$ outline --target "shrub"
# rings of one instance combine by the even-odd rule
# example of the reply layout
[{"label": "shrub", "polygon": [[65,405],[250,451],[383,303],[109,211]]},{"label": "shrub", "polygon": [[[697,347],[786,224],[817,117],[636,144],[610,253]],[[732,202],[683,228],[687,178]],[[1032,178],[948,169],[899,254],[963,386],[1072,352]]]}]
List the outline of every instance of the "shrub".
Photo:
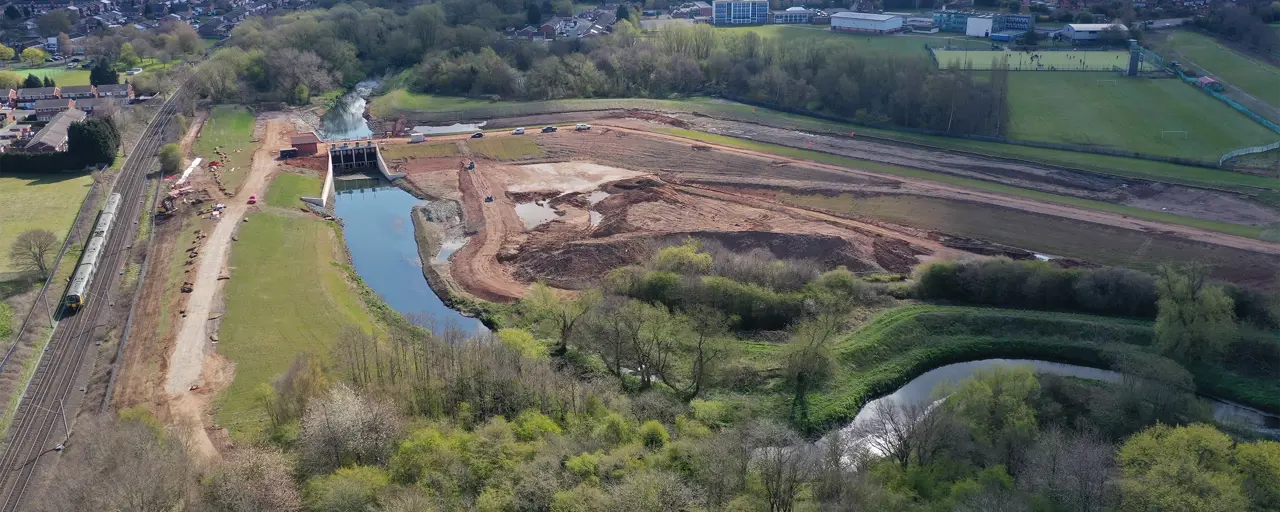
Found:
[{"label": "shrub", "polygon": [[552,419],[534,410],[527,410],[519,415],[516,419],[514,431],[517,438],[522,441],[531,441],[539,439],[548,434],[553,434],[557,435],[562,433],[560,426]]},{"label": "shrub", "polygon": [[379,468],[367,466],[356,466],[338,469],[334,474],[314,478],[308,482],[307,491],[308,510],[323,512],[340,512],[371,509],[377,505],[376,495],[389,485],[389,479],[385,471]]},{"label": "shrub", "polygon": [[503,344],[527,358],[536,360],[547,359],[549,356],[549,350],[547,346],[537,340],[529,331],[523,329],[507,328],[499,329],[496,335]]},{"label": "shrub", "polygon": [[647,449],[654,450],[660,449],[666,445],[670,438],[670,436],[664,425],[654,420],[651,420],[644,423],[640,428],[640,432],[639,436],[642,443]]},{"label": "shrub", "polygon": [[1059,311],[1072,311],[1124,317],[1154,318],[1156,311],[1156,283],[1152,276],[1135,271],[1113,268],[1087,270],[1059,268],[1048,262],[1031,261],[987,260],[979,262],[949,262],[928,264],[920,270],[915,290],[918,298],[1011,308]]}]

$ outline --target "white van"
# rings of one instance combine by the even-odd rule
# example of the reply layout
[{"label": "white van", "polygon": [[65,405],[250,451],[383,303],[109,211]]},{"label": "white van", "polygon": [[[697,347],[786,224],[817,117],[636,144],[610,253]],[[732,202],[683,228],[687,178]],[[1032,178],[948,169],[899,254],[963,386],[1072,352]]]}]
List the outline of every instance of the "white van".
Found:
[{"label": "white van", "polygon": [[511,134],[514,135],[521,135],[525,134],[525,128],[521,127],[512,130]]}]

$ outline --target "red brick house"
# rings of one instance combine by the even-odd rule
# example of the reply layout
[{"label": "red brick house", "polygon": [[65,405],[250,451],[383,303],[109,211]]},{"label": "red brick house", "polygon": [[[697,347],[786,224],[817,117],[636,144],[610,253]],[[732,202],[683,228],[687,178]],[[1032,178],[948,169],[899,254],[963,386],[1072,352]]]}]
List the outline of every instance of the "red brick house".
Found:
[{"label": "red brick house", "polygon": [[75,107],[75,100],[71,99],[47,99],[36,101],[34,107],[37,121],[48,121],[58,114],[69,110]]}]

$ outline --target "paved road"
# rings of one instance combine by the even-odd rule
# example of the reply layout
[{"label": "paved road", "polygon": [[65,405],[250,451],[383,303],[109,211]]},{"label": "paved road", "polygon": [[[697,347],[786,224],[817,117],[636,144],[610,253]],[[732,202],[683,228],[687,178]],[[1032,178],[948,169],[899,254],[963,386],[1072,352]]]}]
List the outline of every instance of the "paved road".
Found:
[{"label": "paved road", "polygon": [[0,512],[25,510],[24,504],[33,496],[43,466],[59,453],[54,447],[86,440],[74,437],[74,416],[84,395],[81,390],[92,368],[91,362],[97,349],[92,342],[105,326],[111,301],[135,235],[139,216],[148,203],[147,191],[151,172],[158,169],[157,149],[164,143],[164,133],[177,110],[181,87],[161,108],[126,161],[112,191],[123,195],[121,209],[110,233],[89,291],[86,305],[76,314],[61,318],[26,390],[9,430],[0,464]]}]

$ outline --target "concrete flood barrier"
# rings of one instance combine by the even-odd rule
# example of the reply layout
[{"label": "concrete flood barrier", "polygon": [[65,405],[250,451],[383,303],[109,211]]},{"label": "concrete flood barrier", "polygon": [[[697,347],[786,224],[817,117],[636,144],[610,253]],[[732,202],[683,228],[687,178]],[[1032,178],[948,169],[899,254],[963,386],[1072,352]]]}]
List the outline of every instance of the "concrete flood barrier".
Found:
[{"label": "concrete flood barrier", "polygon": [[380,147],[370,139],[334,142],[329,143],[326,174],[321,197],[303,197],[302,200],[327,209],[334,196],[334,176],[355,173],[366,173],[375,170],[387,181],[392,182],[405,176],[403,173],[391,173],[380,151]]}]

